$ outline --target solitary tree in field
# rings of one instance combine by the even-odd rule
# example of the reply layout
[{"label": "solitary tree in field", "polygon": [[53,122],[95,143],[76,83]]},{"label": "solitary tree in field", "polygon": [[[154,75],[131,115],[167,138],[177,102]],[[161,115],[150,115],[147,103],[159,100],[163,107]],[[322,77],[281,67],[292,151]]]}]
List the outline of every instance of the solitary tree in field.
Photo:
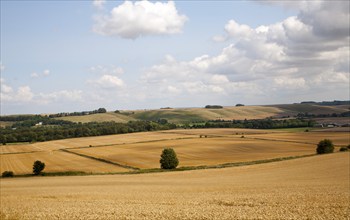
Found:
[{"label": "solitary tree in field", "polygon": [[331,140],[327,139],[323,139],[325,140],[322,140],[318,143],[316,151],[317,151],[317,155],[318,154],[333,153],[334,149],[334,146]]},{"label": "solitary tree in field", "polygon": [[175,152],[172,148],[164,148],[162,152],[160,162],[162,170],[163,169],[174,169],[178,166],[179,162],[177,158],[177,156]]},{"label": "solitary tree in field", "polygon": [[34,162],[33,167],[33,172],[35,175],[39,175],[40,174],[43,169],[44,171],[45,165],[46,164],[38,160]]}]

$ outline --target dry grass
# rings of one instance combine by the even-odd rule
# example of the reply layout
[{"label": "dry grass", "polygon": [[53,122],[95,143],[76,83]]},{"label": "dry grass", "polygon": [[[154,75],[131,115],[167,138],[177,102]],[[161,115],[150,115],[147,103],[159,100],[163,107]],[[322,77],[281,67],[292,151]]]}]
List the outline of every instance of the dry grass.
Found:
[{"label": "dry grass", "polygon": [[34,161],[39,160],[45,163],[46,165],[44,172],[61,172],[72,171],[95,172],[125,172],[129,170],[120,167],[105,163],[82,157],[72,154],[59,151],[52,151],[50,152],[38,152],[32,153],[14,154],[0,155],[0,172],[10,170],[17,174],[28,174],[32,173],[32,169]]},{"label": "dry grass", "polygon": [[1,179],[1,219],[192,219],[322,219],[349,219],[349,160],[349,153],[337,153],[329,155],[318,156],[273,163],[242,167],[220,169],[138,175],[91,176],[77,177],[50,177]]}]

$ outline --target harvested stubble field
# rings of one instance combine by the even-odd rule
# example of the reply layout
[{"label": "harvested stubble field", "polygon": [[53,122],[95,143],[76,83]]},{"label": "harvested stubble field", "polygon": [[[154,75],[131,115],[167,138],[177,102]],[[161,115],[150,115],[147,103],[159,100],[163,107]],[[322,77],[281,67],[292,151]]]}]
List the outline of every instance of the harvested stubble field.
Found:
[{"label": "harvested stubble field", "polygon": [[349,153],[336,153],[332,154],[257,165],[219,169],[202,170],[149,174],[67,177],[46,177],[1,179],[1,219],[192,219],[318,219],[348,219],[350,207],[349,176]]},{"label": "harvested stubble field", "polygon": [[49,152],[36,152],[32,153],[10,154],[0,155],[1,173],[4,171],[9,170],[13,171],[16,174],[29,174],[33,172],[32,168],[34,161],[39,160],[46,164],[45,172],[61,172],[74,171],[95,172],[127,172],[128,170],[114,165],[94,160],[68,153],[60,151],[51,151]]},{"label": "harvested stubble field", "polygon": [[234,162],[252,161],[282,157],[312,154],[315,152],[315,145],[278,142],[274,141],[260,141],[235,137],[215,137],[211,138],[199,138],[172,140],[142,143],[119,145],[93,148],[71,149],[70,151],[115,162],[121,164],[139,168],[159,168],[159,157],[164,147],[172,147],[176,152],[180,162],[179,166],[189,166],[212,165]]},{"label": "harvested stubble field", "polygon": [[[148,168],[159,168],[159,159],[162,149],[166,147],[173,147],[177,153],[182,167],[187,166],[215,165],[227,163],[241,162],[310,154],[314,153],[318,141],[325,138],[329,138],[339,145],[346,145],[350,143],[348,132],[287,132],[283,130],[232,129],[191,129],[187,130],[175,130],[104,136],[60,140],[19,145],[0,145],[0,159],[1,163],[0,172],[10,170],[18,174],[30,174],[32,170],[32,165],[35,160],[40,160],[46,163],[45,172],[53,172],[76,171],[100,173],[111,172],[127,172],[131,170],[116,166],[119,164],[143,169]],[[62,152],[63,148],[69,152]],[[114,165],[107,162],[116,163]]]}]

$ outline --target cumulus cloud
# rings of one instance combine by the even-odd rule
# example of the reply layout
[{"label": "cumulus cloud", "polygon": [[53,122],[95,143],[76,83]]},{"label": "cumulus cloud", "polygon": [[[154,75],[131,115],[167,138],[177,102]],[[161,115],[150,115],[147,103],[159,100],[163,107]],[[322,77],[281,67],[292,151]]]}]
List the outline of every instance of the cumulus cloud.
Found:
[{"label": "cumulus cloud", "polygon": [[181,33],[184,24],[187,20],[187,16],[179,14],[173,1],[165,2],[160,2],[138,1],[134,2],[126,1],[124,3],[112,9],[108,15],[95,15],[95,24],[93,27],[94,32],[102,35],[111,36],[116,36],[129,39],[135,39],[142,36],[149,35],[160,35]]},{"label": "cumulus cloud", "polygon": [[[337,95],[341,95],[339,91],[348,91],[349,79],[349,59],[350,54],[349,41],[349,2],[303,1],[305,2],[290,5],[299,9],[299,13],[274,24],[267,24],[254,28],[232,19],[224,26],[225,34],[215,36],[213,40],[230,42],[219,54],[211,56],[205,54],[186,61],[178,61],[173,57],[168,55],[163,63],[155,65],[145,71],[141,78],[142,82],[164,91],[171,86],[181,91],[183,96],[196,94],[204,96],[220,94],[222,98],[226,95],[248,97],[257,100],[258,96],[272,97],[283,100],[282,95],[317,94],[321,90],[328,90],[330,94],[334,95],[334,88],[338,89]],[[327,18],[327,22],[323,23],[318,21]],[[322,100],[327,97],[317,97]]]},{"label": "cumulus cloud", "polygon": [[5,80],[1,77],[1,103],[6,104],[8,103],[21,105],[25,103],[30,103],[43,105],[57,102],[61,103],[66,102],[75,102],[83,100],[83,92],[80,90],[65,90],[57,91],[46,93],[34,93],[29,85],[21,86],[16,89],[7,84]]},{"label": "cumulus cloud", "polygon": [[119,88],[124,87],[124,82],[119,77],[111,75],[104,75],[100,77],[100,78],[93,82],[94,85],[96,85],[101,88],[108,89],[115,88]]},{"label": "cumulus cloud", "polygon": [[11,86],[7,85],[4,79],[1,79],[1,94],[0,99],[1,97],[1,102],[4,103],[11,102],[9,103],[24,102],[29,102],[33,100],[34,95],[32,92],[30,87],[28,86],[21,86],[16,89],[18,90],[13,89]]}]

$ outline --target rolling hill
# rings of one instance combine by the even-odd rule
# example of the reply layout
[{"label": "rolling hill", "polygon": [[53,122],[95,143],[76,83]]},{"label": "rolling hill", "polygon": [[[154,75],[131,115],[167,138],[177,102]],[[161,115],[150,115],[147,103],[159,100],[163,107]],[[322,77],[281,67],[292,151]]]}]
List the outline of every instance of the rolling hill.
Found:
[{"label": "rolling hill", "polygon": [[122,111],[119,113],[110,112],[106,113],[80,116],[73,116],[61,117],[58,119],[68,120],[68,121],[85,123],[94,121],[101,122],[105,121],[126,122],[134,120],[144,120],[155,121],[161,119],[166,119],[172,123],[185,123],[202,122],[210,120],[226,120],[263,119],[269,117],[293,117],[300,113],[306,113],[318,115],[321,114],[330,114],[337,113],[337,114],[349,111],[349,105],[341,105],[329,106],[313,104],[286,104],[282,105],[254,106],[225,107],[220,109],[196,108],[180,108],[160,109],[146,110]]}]

